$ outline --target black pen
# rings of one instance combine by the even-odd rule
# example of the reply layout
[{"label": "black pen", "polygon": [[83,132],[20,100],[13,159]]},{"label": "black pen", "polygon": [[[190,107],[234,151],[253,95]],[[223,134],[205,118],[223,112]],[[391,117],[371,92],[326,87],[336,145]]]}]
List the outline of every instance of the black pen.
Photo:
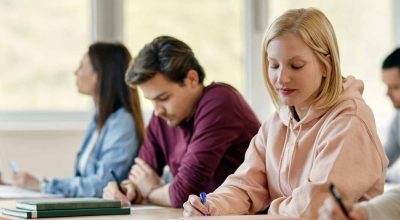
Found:
[{"label": "black pen", "polygon": [[332,182],[329,187],[329,189],[331,193],[340,207],[342,211],[345,215],[347,217],[349,217],[349,214],[343,203],[342,199],[339,193],[336,189],[335,185]]},{"label": "black pen", "polygon": [[124,192],[121,186],[120,187],[120,183],[113,169],[110,168],[110,172],[114,180],[117,184],[119,191],[123,193]]}]

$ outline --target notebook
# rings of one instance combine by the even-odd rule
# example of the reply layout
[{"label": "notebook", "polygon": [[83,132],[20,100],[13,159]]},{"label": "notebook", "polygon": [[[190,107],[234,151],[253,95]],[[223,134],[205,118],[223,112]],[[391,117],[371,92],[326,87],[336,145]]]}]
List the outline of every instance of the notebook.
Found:
[{"label": "notebook", "polygon": [[14,209],[4,208],[2,214],[6,215],[24,218],[29,219],[43,218],[56,217],[63,217],[82,216],[105,215],[130,215],[130,208],[128,207],[126,208],[102,208],[80,209],[74,209],[54,210],[50,210],[34,211],[19,209]]},{"label": "notebook", "polygon": [[49,199],[28,200],[17,202],[16,208],[34,211],[44,210],[48,210],[75,209],[79,209],[102,208],[120,208],[122,204],[118,201],[112,200],[107,200],[99,198],[87,198],[71,198]]}]

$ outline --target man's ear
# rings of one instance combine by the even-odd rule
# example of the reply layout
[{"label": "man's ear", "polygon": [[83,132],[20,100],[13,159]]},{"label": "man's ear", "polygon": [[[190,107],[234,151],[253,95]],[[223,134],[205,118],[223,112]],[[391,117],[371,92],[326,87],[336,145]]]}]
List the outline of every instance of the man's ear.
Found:
[{"label": "man's ear", "polygon": [[191,69],[191,70],[188,71],[185,79],[184,80],[185,85],[187,85],[191,87],[195,85],[195,86],[199,84],[199,76],[196,70]]}]

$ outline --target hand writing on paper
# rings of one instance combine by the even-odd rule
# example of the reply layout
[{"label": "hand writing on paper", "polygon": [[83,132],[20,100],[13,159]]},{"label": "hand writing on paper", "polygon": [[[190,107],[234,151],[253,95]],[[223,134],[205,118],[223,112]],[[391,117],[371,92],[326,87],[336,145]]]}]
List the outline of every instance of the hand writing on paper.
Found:
[{"label": "hand writing on paper", "polygon": [[333,219],[338,220],[349,220],[347,219],[356,220],[368,220],[368,215],[367,211],[364,207],[356,205],[353,206],[349,212],[349,218],[346,217],[341,209],[337,203],[333,198],[334,197],[328,197],[324,202],[323,206],[320,207],[319,212],[319,220],[329,220]]},{"label": "hand writing on paper", "polygon": [[119,188],[116,182],[114,181],[109,182],[105,188],[103,190],[103,198],[105,199],[109,199],[121,201],[121,205],[124,206],[128,206],[130,205],[132,200],[134,200],[138,196],[134,185],[131,181],[127,180],[126,180],[121,183],[121,187],[123,190],[123,192],[119,191]]},{"label": "hand writing on paper", "polygon": [[211,216],[215,215],[216,211],[217,211],[215,206],[207,200],[204,205],[203,203],[202,203],[200,198],[198,196],[194,195],[190,195],[188,199],[183,205],[184,210],[183,212],[183,216],[185,217],[198,216],[210,215]]},{"label": "hand writing on paper", "polygon": [[40,182],[40,180],[36,177],[32,175],[27,172],[21,171],[17,172],[14,172],[12,176],[12,185],[36,191],[41,191]]},{"label": "hand writing on paper", "polygon": [[133,165],[129,175],[129,180],[130,180],[134,183],[137,188],[137,189],[144,198],[148,198],[148,197],[152,190],[161,186],[162,184],[161,180],[157,173],[145,162],[141,159],[136,157],[135,161],[135,165]]}]

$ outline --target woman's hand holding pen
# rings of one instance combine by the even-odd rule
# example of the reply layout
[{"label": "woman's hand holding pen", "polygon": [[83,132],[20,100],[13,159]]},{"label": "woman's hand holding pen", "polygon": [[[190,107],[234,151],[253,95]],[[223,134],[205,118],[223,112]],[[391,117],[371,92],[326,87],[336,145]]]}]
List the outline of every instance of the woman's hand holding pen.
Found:
[{"label": "woman's hand holding pen", "polygon": [[35,191],[39,191],[41,190],[39,178],[36,177],[27,172],[21,171],[17,171],[19,172],[13,172],[12,179],[12,185],[17,186],[23,188],[29,189]]},{"label": "woman's hand holding pen", "polygon": [[350,220],[348,219],[355,220],[368,220],[368,215],[367,210],[363,207],[357,204],[352,207],[349,212],[349,217],[346,217],[341,209],[333,197],[329,196],[324,202],[323,206],[319,209],[319,220]]},{"label": "woman's hand holding pen", "polygon": [[199,196],[194,195],[190,195],[188,199],[183,205],[184,210],[183,212],[183,216],[185,217],[198,216],[211,216],[215,215],[216,211],[216,207],[211,203],[207,201],[204,202],[204,205],[201,200]]},{"label": "woman's hand holding pen", "polygon": [[123,206],[127,206],[131,205],[131,201],[135,200],[139,196],[136,191],[135,186],[131,181],[127,180],[126,180],[121,183],[120,187],[122,188],[123,192],[120,191],[118,186],[116,182],[115,181],[109,182],[105,188],[103,190],[103,198],[106,199],[119,200]]}]

